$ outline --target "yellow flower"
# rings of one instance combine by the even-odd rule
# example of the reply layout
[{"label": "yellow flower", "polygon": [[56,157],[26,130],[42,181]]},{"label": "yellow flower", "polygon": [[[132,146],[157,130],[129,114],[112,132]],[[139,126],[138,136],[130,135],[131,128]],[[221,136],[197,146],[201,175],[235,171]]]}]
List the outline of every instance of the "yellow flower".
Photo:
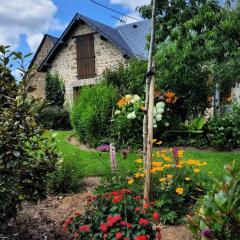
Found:
[{"label": "yellow flower", "polygon": [[176,188],[175,192],[179,195],[183,194],[184,190],[182,187],[177,187],[179,188]]},{"label": "yellow flower", "polygon": [[179,164],[175,167],[180,168],[184,167],[180,164]]},{"label": "yellow flower", "polygon": [[164,142],[161,141],[156,142],[157,145],[160,145]]},{"label": "yellow flower", "polygon": [[206,162],[204,162],[199,165],[201,166],[207,166],[209,164]]},{"label": "yellow flower", "polygon": [[138,172],[133,175],[137,178],[141,177],[140,176],[140,172],[139,174]]},{"label": "yellow flower", "polygon": [[166,180],[166,178],[160,178],[159,181],[161,182],[165,182]]},{"label": "yellow flower", "polygon": [[169,174],[167,174],[167,178],[170,179],[174,178],[173,177],[173,175]]},{"label": "yellow flower", "polygon": [[164,160],[169,162],[170,160],[171,162],[171,158],[167,156],[163,156],[163,158]]},{"label": "yellow flower", "polygon": [[194,173],[199,173],[200,171],[200,169],[198,168],[196,168],[194,169],[193,170]]},{"label": "yellow flower", "polygon": [[151,173],[155,173],[157,171],[156,168],[152,168],[151,171]]},{"label": "yellow flower", "polygon": [[166,164],[162,167],[167,168],[171,168],[171,164]]},{"label": "yellow flower", "polygon": [[162,162],[159,162],[156,161],[152,162],[152,165],[156,167],[160,167],[162,164]]},{"label": "yellow flower", "polygon": [[183,150],[179,150],[177,155],[178,155],[179,158],[182,158],[184,155],[184,151]]},{"label": "yellow flower", "polygon": [[140,177],[144,177],[144,175],[146,174],[142,173],[141,172]]},{"label": "yellow flower", "polygon": [[132,178],[128,180],[128,184],[130,185],[134,183],[134,179]]},{"label": "yellow flower", "polygon": [[153,143],[157,142],[157,139],[153,139],[152,142]]},{"label": "yellow flower", "polygon": [[164,167],[157,167],[155,168],[157,172],[158,170],[160,172],[164,170]]},{"label": "yellow flower", "polygon": [[137,163],[142,163],[143,161],[143,159],[138,159],[134,161]]},{"label": "yellow flower", "polygon": [[191,180],[190,177],[185,177],[185,178],[186,181],[190,181]]}]

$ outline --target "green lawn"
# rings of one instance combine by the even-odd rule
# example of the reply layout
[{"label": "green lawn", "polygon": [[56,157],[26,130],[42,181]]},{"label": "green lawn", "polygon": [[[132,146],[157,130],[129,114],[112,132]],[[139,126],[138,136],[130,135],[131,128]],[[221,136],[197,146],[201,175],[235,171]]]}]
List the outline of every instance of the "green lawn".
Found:
[{"label": "green lawn", "polygon": [[[69,162],[73,163],[77,171],[85,176],[101,176],[109,172],[110,168],[109,159],[109,153],[101,153],[94,151],[82,150],[77,147],[70,144],[67,140],[68,137],[74,133],[70,131],[48,131],[46,135],[57,133],[56,138],[57,149],[62,156],[65,162]],[[218,152],[196,151],[187,151],[184,156],[188,159],[196,159],[208,162],[208,166],[203,168],[207,172],[212,171],[214,176],[219,177],[223,176],[225,174],[224,169],[224,165],[230,162],[235,159],[240,162],[240,153],[232,152]],[[125,161],[120,154],[117,155],[119,170],[131,173],[134,171],[134,165],[135,167],[134,159],[138,158],[137,154],[131,153]]]}]

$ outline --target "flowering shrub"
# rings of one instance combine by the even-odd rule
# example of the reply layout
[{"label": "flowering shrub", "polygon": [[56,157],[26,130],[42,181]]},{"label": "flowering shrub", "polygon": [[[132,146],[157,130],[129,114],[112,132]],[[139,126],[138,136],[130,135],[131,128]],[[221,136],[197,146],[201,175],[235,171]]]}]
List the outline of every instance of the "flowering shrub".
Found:
[{"label": "flowering shrub", "polygon": [[101,145],[96,148],[97,151],[104,152],[109,152],[110,150],[110,145],[108,144],[103,144],[105,145]]},{"label": "flowering shrub", "polygon": [[[204,193],[204,187],[202,184],[201,168],[207,165],[207,162],[201,162],[198,160],[188,159],[190,160],[183,160],[184,152],[175,147],[171,149],[165,149],[159,150],[154,153],[151,172],[153,176],[152,181],[152,197],[156,202],[156,207],[160,214],[160,221],[166,223],[178,223],[191,209],[197,198]],[[142,165],[142,159],[137,159],[136,163],[140,165],[137,172],[135,173],[133,177],[128,180],[128,184],[135,188],[143,185],[144,171]]]},{"label": "flowering shrub", "polygon": [[190,228],[196,236],[198,240],[204,237],[204,239],[210,239],[235,240],[239,239],[240,233],[240,171],[239,164],[237,167],[235,163],[232,166],[230,165],[224,168],[230,173],[225,178],[221,183],[218,179],[212,190],[208,192],[200,202],[199,207],[195,211],[194,216],[188,216],[190,224]]},{"label": "flowering shrub", "polygon": [[145,240],[156,239],[160,240],[161,238],[160,228],[156,227],[159,222],[159,214],[154,209],[154,203],[148,203],[143,206],[143,200],[141,196],[135,195],[130,189],[123,189],[102,195],[89,197],[86,212],[82,217],[79,213],[77,213],[66,220],[63,226],[63,230],[66,232],[70,239],[103,239],[110,240],[114,239],[131,240]]}]

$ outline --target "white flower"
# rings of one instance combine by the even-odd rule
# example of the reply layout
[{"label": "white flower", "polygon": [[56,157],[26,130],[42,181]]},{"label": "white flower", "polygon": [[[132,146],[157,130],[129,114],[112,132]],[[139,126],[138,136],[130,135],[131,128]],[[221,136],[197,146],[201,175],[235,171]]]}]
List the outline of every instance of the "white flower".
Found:
[{"label": "white flower", "polygon": [[162,115],[161,114],[157,114],[156,119],[157,121],[161,121],[162,119]]},{"label": "white flower", "polygon": [[140,101],[141,99],[138,95],[134,95],[133,98],[135,101]]},{"label": "white flower", "polygon": [[166,128],[167,127],[170,125],[167,121],[165,124]]},{"label": "white flower", "polygon": [[120,115],[121,113],[121,111],[120,110],[116,110],[115,113],[115,115]]},{"label": "white flower", "polygon": [[132,112],[127,115],[127,119],[135,119],[136,117],[135,111]]},{"label": "white flower", "polygon": [[155,124],[153,124],[153,128],[157,128],[157,125]]},{"label": "white flower", "polygon": [[136,101],[134,98],[130,100],[130,103],[134,104]]},{"label": "white flower", "polygon": [[165,107],[165,103],[163,102],[159,102],[156,104],[156,108],[164,108]]},{"label": "white flower", "polygon": [[164,112],[164,108],[157,108],[157,113],[162,114]]},{"label": "white flower", "polygon": [[155,108],[154,106],[153,112],[154,116],[156,116],[157,112],[156,106]]},{"label": "white flower", "polygon": [[153,120],[153,124],[156,124],[157,122],[155,118]]}]

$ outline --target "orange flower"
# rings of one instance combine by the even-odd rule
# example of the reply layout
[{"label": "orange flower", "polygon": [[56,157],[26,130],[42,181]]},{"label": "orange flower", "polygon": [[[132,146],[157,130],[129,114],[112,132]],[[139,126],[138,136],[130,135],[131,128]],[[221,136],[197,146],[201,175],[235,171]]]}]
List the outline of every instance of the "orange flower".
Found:
[{"label": "orange flower", "polygon": [[172,98],[173,99],[175,97],[175,93],[170,91],[169,91],[163,95],[167,98]]},{"label": "orange flower", "polygon": [[125,97],[121,97],[123,98],[119,99],[118,103],[117,101],[117,106],[121,108],[128,103],[127,99]]}]

